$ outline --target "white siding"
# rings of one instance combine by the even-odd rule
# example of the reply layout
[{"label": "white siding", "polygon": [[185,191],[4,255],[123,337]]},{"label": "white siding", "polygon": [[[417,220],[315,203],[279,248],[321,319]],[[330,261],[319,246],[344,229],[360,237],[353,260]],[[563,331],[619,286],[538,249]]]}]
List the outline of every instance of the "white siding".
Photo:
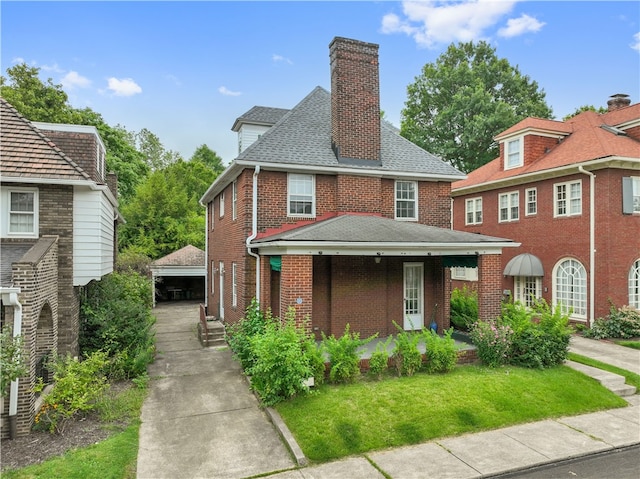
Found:
[{"label": "white siding", "polygon": [[271,127],[265,126],[260,126],[256,125],[244,124],[240,129],[238,133],[239,149],[239,154],[243,151],[256,141],[263,134]]},{"label": "white siding", "polygon": [[74,192],[74,286],[84,285],[113,271],[114,229],[114,222],[115,210],[102,191],[93,191],[76,188]]}]

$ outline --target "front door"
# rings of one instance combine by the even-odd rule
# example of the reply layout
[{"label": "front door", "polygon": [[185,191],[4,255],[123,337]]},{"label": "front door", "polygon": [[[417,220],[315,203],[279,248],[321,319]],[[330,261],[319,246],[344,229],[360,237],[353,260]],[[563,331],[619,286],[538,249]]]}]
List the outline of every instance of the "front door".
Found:
[{"label": "front door", "polygon": [[224,275],[225,277],[224,270],[224,263],[221,261],[219,264],[219,312],[220,320],[224,320]]},{"label": "front door", "polygon": [[404,263],[404,330],[421,330],[424,325],[424,284],[423,280],[424,274],[423,267],[423,263]]}]

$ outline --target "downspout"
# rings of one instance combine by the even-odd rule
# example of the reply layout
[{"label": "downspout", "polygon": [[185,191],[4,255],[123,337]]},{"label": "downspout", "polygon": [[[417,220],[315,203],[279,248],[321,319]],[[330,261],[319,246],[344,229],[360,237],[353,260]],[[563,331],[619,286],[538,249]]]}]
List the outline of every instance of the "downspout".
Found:
[{"label": "downspout", "polygon": [[[17,408],[18,398],[19,378],[11,382],[9,404],[9,418],[10,438],[14,439],[16,435],[17,421]],[[14,312],[13,337],[15,338],[21,334],[22,322],[22,306],[18,299],[18,294],[12,291],[9,295],[9,305],[14,307]]]},{"label": "downspout", "polygon": [[252,240],[257,236],[258,229],[257,222],[258,210],[257,212],[258,189],[258,176],[260,172],[260,166],[256,164],[253,176],[252,215],[252,234],[246,239],[247,253],[256,259],[256,292],[255,297],[259,306],[260,302],[260,263],[261,263],[259,254],[253,252],[250,245]]},{"label": "downspout", "polygon": [[591,326],[592,321],[595,317],[595,251],[595,180],[596,176],[595,174],[584,169],[582,165],[578,165],[578,171],[589,176],[590,180],[590,234],[589,269],[590,273],[589,278],[589,294],[590,298],[589,303],[589,317],[587,321],[588,326]]}]

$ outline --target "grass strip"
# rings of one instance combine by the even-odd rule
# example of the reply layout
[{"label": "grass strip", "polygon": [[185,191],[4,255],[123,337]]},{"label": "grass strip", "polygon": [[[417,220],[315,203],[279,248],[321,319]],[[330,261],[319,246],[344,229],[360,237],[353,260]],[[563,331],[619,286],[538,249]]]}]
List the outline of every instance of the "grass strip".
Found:
[{"label": "grass strip", "polygon": [[620,340],[615,340],[615,343],[622,346],[640,350],[640,341]]},{"label": "grass strip", "polygon": [[487,430],[554,417],[567,416],[623,406],[627,403],[592,379],[579,372],[564,366],[543,370],[536,370],[508,367],[494,369],[473,365],[457,367],[452,373],[441,375],[417,374],[411,377],[391,377],[382,381],[364,381],[347,385],[323,385],[311,394],[280,403],[276,407],[307,457],[314,462],[322,462],[369,451],[424,442],[444,437]]},{"label": "grass strip", "polygon": [[640,390],[640,375],[624,369],[581,355],[575,353],[569,352],[568,357],[569,360],[590,366],[620,375],[625,377],[625,383],[636,387],[639,392]]}]

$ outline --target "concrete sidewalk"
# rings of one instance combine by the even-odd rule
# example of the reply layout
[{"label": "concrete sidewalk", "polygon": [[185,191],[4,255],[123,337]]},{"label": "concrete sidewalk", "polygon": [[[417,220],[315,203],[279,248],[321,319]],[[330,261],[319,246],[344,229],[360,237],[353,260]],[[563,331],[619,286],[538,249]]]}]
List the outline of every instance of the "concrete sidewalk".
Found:
[{"label": "concrete sidewalk", "polygon": [[[640,394],[625,398],[631,404],[624,408],[509,427],[497,430],[442,439],[421,444],[368,453],[320,465],[300,467],[294,462],[289,450],[251,392],[237,362],[232,359],[229,350],[202,349],[196,339],[197,305],[179,303],[156,308],[159,356],[149,368],[151,391],[143,407],[137,477],[143,479],[178,478],[244,478],[259,475],[275,479],[366,479],[390,477],[394,479],[425,478],[480,478],[640,444]],[[586,356],[597,355],[598,360],[634,371],[640,370],[640,358],[634,350],[603,342],[573,337],[570,350]]]}]

